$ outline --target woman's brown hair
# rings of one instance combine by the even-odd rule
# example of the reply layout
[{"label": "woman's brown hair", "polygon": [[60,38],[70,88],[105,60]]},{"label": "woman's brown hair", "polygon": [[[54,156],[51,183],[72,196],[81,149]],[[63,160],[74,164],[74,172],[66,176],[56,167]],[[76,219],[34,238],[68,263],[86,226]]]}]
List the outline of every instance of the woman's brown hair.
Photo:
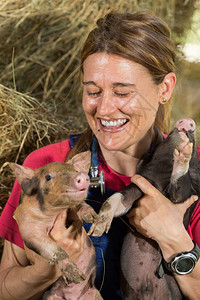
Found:
[{"label": "woman's brown hair", "polygon": [[[133,14],[125,13],[112,12],[97,21],[97,27],[90,32],[85,42],[81,55],[81,71],[84,62],[88,56],[95,53],[104,52],[117,55],[143,65],[150,73],[155,84],[160,84],[163,80],[166,74],[174,71],[175,52],[174,45],[171,39],[171,33],[167,24],[159,18],[148,12],[140,11]],[[156,116],[155,123],[158,129],[168,134],[170,128],[171,110],[171,100],[164,105],[160,105]],[[92,137],[90,129],[88,129],[86,135]],[[86,136],[81,139],[84,143]],[[81,140],[78,144],[80,149]]]}]

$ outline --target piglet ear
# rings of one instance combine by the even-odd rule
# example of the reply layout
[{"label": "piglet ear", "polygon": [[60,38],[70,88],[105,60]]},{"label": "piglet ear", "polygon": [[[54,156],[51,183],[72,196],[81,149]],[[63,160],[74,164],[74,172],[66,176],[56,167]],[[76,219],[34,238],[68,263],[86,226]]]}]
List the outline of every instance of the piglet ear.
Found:
[{"label": "piglet ear", "polygon": [[29,195],[33,195],[36,191],[38,186],[38,181],[36,176],[35,175],[35,171],[29,168],[19,165],[15,163],[9,163],[9,165],[17,179],[21,187],[25,194]]},{"label": "piglet ear", "polygon": [[91,163],[91,153],[90,151],[87,151],[83,152],[76,154],[73,158],[66,162],[68,164],[72,165],[78,173],[79,172],[84,172],[88,174]]},{"label": "piglet ear", "polygon": [[35,176],[35,171],[31,169],[20,165],[15,163],[9,163],[9,165],[17,179],[20,185],[21,185],[22,181],[26,179],[30,179]]}]

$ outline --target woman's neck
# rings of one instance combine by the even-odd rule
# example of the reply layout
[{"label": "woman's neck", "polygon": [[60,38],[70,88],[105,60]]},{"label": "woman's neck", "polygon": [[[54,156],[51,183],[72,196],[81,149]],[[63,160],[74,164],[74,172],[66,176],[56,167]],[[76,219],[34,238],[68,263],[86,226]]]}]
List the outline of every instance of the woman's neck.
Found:
[{"label": "woman's neck", "polygon": [[136,168],[139,161],[144,154],[147,153],[153,140],[155,139],[155,134],[153,129],[151,129],[142,140],[138,143],[134,145],[133,145],[127,149],[114,151],[105,148],[100,145],[100,148],[103,156],[106,162],[111,169],[120,174],[123,175],[131,177],[132,176],[136,173]]}]

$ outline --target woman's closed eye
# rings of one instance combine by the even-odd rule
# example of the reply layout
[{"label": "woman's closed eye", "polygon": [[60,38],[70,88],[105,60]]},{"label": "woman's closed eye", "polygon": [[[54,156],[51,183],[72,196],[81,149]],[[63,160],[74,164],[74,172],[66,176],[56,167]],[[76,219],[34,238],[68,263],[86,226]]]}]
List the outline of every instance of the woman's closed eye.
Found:
[{"label": "woman's closed eye", "polygon": [[116,92],[116,91],[112,93],[115,95],[121,97],[125,97],[129,96],[131,92]]},{"label": "woman's closed eye", "polygon": [[[113,91],[112,94],[118,97],[128,97],[132,92],[133,91],[123,92],[117,91]],[[99,91],[87,91],[88,96],[97,97],[99,97],[101,95],[102,91],[101,90]]]},{"label": "woman's closed eye", "polygon": [[101,92],[102,91],[90,92],[88,90],[87,94],[90,96],[96,97],[100,96]]}]

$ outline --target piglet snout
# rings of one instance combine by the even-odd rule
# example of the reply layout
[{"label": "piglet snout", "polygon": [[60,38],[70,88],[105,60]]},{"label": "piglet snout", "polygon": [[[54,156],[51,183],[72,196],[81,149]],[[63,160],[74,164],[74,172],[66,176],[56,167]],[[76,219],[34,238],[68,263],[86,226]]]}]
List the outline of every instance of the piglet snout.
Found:
[{"label": "piglet snout", "polygon": [[77,188],[79,190],[84,190],[88,188],[89,186],[89,181],[90,183],[89,176],[85,173],[81,173],[77,175],[74,180],[74,184],[75,188]]},{"label": "piglet snout", "polygon": [[179,120],[178,120],[175,125],[176,128],[180,131],[186,131],[186,132],[190,131],[194,132],[195,131],[195,127],[196,127],[195,123],[192,119],[188,118],[183,118]]}]

